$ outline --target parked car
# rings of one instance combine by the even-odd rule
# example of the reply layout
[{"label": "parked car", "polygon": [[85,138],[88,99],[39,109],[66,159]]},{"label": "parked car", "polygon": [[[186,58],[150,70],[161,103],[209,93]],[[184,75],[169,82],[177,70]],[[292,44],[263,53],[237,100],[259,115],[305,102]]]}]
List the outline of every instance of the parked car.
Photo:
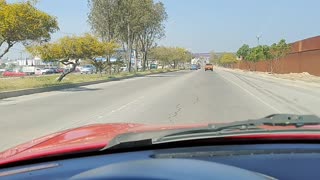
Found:
[{"label": "parked car", "polygon": [[54,74],[55,72],[53,69],[49,68],[44,68],[46,69],[42,69],[41,71],[43,75],[46,74]]},{"label": "parked car", "polygon": [[64,71],[64,69],[62,68],[58,68],[56,69],[57,73],[63,73]]},{"label": "parked car", "polygon": [[42,69],[40,68],[36,68],[35,71],[35,73],[33,74],[38,75],[42,75]]},{"label": "parked car", "polygon": [[150,64],[150,69],[158,69],[158,65],[156,64]]},{"label": "parked car", "polygon": [[121,67],[120,66],[120,71],[123,72],[128,71],[128,68],[125,66]]},{"label": "parked car", "polygon": [[6,71],[5,69],[0,69],[0,75]]},{"label": "parked car", "polygon": [[55,73],[62,73],[63,71],[63,69],[57,68],[49,68]]},{"label": "parked car", "polygon": [[18,71],[10,70],[8,70],[2,73],[4,74],[1,74],[5,77],[22,77],[28,75],[26,73]]},{"label": "parked car", "polygon": [[96,68],[92,65],[85,65],[81,67],[80,72],[82,74],[92,74],[96,72]]}]

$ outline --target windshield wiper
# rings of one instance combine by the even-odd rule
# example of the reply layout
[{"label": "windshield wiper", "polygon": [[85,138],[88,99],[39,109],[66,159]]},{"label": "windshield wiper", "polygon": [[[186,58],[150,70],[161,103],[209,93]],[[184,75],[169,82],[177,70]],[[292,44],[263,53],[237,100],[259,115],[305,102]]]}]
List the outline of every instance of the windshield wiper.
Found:
[{"label": "windshield wiper", "polygon": [[263,118],[254,120],[236,121],[236,122],[220,124],[210,124],[206,127],[198,128],[184,129],[149,132],[130,133],[122,134],[116,137],[104,148],[101,150],[110,149],[129,148],[136,147],[147,146],[155,144],[163,143],[167,142],[187,140],[201,138],[209,138],[222,137],[230,135],[258,132],[267,132],[271,131],[260,127],[264,125],[269,126],[294,126],[298,128],[302,127],[306,125],[320,125],[320,118],[314,115],[304,115],[282,114],[274,114]]},{"label": "windshield wiper", "polygon": [[170,134],[157,139],[156,143],[162,142],[166,142],[178,139],[186,139],[184,140],[200,137],[210,136],[213,137],[219,137],[229,135],[233,135],[241,133],[241,134],[249,132],[251,133],[256,132],[267,132],[273,130],[264,129],[260,126],[266,125],[264,126],[295,126],[297,129],[306,125],[320,125],[320,118],[314,115],[304,115],[282,114],[273,114],[266,117],[259,119],[242,121],[238,121],[230,123],[222,124],[209,124],[207,129],[202,129],[186,130],[181,132],[175,133]]},{"label": "windshield wiper", "polygon": [[231,123],[218,125],[212,124],[208,125],[215,129],[223,128],[222,129],[228,128],[233,126],[237,127],[238,126],[259,126],[263,125],[274,126],[291,126],[302,127],[305,125],[316,125],[320,124],[320,118],[314,115],[303,115],[283,114],[273,114],[260,119],[249,120],[243,121],[238,121]]}]

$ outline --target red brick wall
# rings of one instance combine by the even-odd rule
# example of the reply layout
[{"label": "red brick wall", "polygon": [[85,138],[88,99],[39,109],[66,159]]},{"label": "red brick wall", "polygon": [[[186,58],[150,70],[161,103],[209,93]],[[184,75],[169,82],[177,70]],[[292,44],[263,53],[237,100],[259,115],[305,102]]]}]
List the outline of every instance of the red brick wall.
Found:
[{"label": "red brick wall", "polygon": [[[315,37],[296,42],[292,44],[292,51],[289,55],[282,59],[278,63],[275,61],[271,62],[275,64],[273,72],[282,74],[287,73],[298,73],[307,72],[313,75],[320,76],[320,36]],[[251,64],[251,70],[254,70],[256,68],[257,71],[266,72],[270,72],[270,62],[262,61],[255,64]],[[243,61],[238,63],[237,63],[232,66],[234,68],[239,68],[245,70],[250,70],[250,66],[248,62]]]}]

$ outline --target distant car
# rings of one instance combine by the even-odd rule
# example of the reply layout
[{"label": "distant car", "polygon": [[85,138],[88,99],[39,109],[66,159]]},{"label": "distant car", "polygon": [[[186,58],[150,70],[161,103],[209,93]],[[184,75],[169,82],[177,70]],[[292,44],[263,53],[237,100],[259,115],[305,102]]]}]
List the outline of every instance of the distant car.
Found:
[{"label": "distant car", "polygon": [[0,75],[6,71],[5,69],[0,69]]},{"label": "distant car", "polygon": [[38,75],[42,75],[42,69],[40,68],[35,68],[35,73],[33,74]]},{"label": "distant car", "polygon": [[190,68],[190,70],[198,70],[198,66],[196,64],[192,64]]},{"label": "distant car", "polygon": [[150,69],[158,69],[158,65],[156,64],[150,64]]},{"label": "distant car", "polygon": [[3,75],[5,77],[22,77],[28,75],[26,73],[18,71],[6,70],[8,71],[3,72],[2,76]]},{"label": "distant car", "polygon": [[92,65],[85,65],[81,67],[80,72],[82,74],[92,74],[96,72],[96,68]]},{"label": "distant car", "polygon": [[58,68],[51,68],[49,69],[53,71],[53,73],[59,73]]},{"label": "distant car", "polygon": [[54,74],[55,72],[53,69],[49,68],[44,68],[46,69],[42,69],[41,72],[43,75],[48,74]]},{"label": "distant car", "polygon": [[56,69],[57,73],[63,73],[64,71],[64,69],[62,68],[58,68]]},{"label": "distant car", "polygon": [[128,71],[128,68],[125,66],[121,67],[120,66],[120,71],[123,72]]},{"label": "distant car", "polygon": [[213,65],[211,64],[206,64],[205,67],[205,71],[209,70],[213,71]]}]

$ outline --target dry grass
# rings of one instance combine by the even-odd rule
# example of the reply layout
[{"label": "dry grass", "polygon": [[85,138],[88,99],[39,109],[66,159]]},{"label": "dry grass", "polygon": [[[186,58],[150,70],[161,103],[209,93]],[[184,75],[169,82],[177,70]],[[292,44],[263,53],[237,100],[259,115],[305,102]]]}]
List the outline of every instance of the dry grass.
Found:
[{"label": "dry grass", "polygon": [[61,83],[57,82],[56,80],[59,76],[60,75],[45,76],[31,77],[9,78],[0,78],[0,92],[19,90],[45,87],[56,86],[67,84],[74,84],[84,82],[96,81],[101,80],[111,80],[112,78],[129,77],[135,76],[138,75],[145,75],[163,72],[167,72],[174,71],[176,70],[159,69],[157,70],[146,71],[142,72],[130,73],[125,72],[110,76],[105,74],[99,75],[101,74],[92,74],[88,75],[74,74],[67,75],[63,80]]}]

